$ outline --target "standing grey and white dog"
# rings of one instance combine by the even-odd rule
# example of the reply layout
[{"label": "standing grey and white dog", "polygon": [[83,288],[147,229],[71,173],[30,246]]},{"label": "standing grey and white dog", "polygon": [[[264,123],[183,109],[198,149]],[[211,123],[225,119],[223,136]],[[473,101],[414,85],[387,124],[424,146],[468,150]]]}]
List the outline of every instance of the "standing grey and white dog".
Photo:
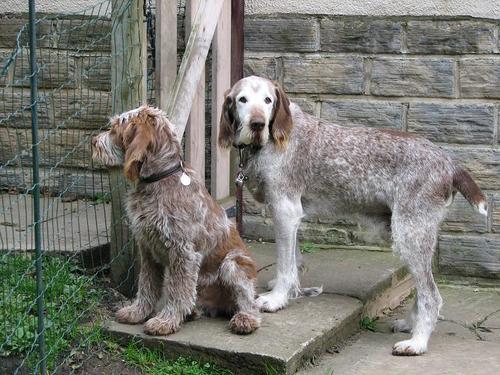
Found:
[{"label": "standing grey and white dog", "polygon": [[167,335],[177,331],[183,321],[196,315],[195,303],[211,315],[222,314],[232,316],[229,326],[232,332],[245,335],[256,330],[260,324],[260,315],[255,300],[256,265],[236,229],[229,220],[223,208],[215,202],[196,173],[182,163],[180,146],[171,124],[161,110],[143,105],[138,109],[126,112],[111,119],[111,129],[96,136],[92,142],[93,158],[109,166],[123,166],[125,177],[135,185],[126,198],[127,215],[132,233],[139,249],[141,262],[137,295],[132,304],[117,311],[116,315],[119,322],[135,324],[145,321],[144,332],[153,335]]},{"label": "standing grey and white dog", "polygon": [[219,143],[221,147],[243,147],[248,160],[245,172],[254,186],[250,188],[256,199],[269,205],[275,226],[277,254],[277,275],[270,292],[260,296],[257,301],[263,310],[273,312],[285,307],[288,300],[301,294],[297,265],[297,232],[302,216],[311,213],[333,214],[339,216],[353,215],[382,221],[390,219],[394,252],[400,255],[410,270],[416,285],[416,298],[413,310],[407,319],[394,322],[394,330],[413,332],[411,339],[396,343],[393,348],[393,355],[418,355],[426,352],[428,341],[437,320],[442,301],[433,277],[431,264],[440,224],[457,191],[463,194],[473,207],[483,215],[487,214],[486,199],[478,186],[464,169],[453,162],[445,152],[425,139],[396,130],[337,126],[305,113],[295,104],[290,102],[278,84],[263,78],[252,76],[238,81],[226,95],[221,119]]}]

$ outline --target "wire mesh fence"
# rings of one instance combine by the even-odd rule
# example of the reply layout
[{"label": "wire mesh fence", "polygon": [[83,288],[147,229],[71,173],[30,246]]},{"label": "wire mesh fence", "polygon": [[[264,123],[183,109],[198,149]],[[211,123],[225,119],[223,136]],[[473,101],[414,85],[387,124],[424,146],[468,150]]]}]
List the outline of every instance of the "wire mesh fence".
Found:
[{"label": "wire mesh fence", "polygon": [[[110,269],[123,253],[132,252],[132,240],[122,243],[117,253],[109,250],[116,231],[113,226],[125,222],[125,217],[112,217],[111,201],[117,192],[124,190],[123,180],[116,179],[100,166],[92,163],[90,145],[91,137],[106,128],[111,114],[140,104],[140,95],[124,102],[124,92],[137,91],[134,85],[146,77],[146,93],[148,102],[154,105],[154,2],[105,0],[74,14],[49,14],[38,16],[34,22],[36,49],[30,50],[29,35],[31,28],[26,15],[13,14],[2,16],[2,28],[9,31],[0,41],[0,357],[0,373],[39,373],[46,368],[49,374],[74,372],[73,357],[101,335],[97,322],[102,306],[114,297],[108,286]],[[144,34],[148,43],[127,44],[123,23],[137,22],[136,28],[148,27]],[[147,62],[145,74],[135,78],[127,67],[133,56],[144,57]],[[33,75],[30,68],[30,55],[36,58],[37,95],[35,108],[30,97],[30,83]],[[34,202],[40,205],[40,244],[38,254],[35,239]],[[32,113],[36,114],[39,158],[33,162]],[[133,274],[133,260],[125,277],[119,282],[130,285]],[[37,291],[37,271],[43,271],[43,288]],[[132,20],[133,8],[141,4],[141,17]],[[179,1],[178,11],[181,25],[184,11],[183,1]],[[34,183],[33,172],[35,166],[39,168],[39,184]],[[39,186],[40,197],[34,194]]]}]

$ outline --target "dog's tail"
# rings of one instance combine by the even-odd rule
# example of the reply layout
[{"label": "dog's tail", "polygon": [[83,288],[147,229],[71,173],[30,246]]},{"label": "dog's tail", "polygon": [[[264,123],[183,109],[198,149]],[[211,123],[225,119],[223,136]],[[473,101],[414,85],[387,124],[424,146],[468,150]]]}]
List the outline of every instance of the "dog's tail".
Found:
[{"label": "dog's tail", "polygon": [[457,190],[464,196],[474,209],[478,211],[481,214],[487,216],[487,202],[485,197],[481,190],[466,170],[460,167],[456,167],[455,171],[453,175],[453,187]]}]

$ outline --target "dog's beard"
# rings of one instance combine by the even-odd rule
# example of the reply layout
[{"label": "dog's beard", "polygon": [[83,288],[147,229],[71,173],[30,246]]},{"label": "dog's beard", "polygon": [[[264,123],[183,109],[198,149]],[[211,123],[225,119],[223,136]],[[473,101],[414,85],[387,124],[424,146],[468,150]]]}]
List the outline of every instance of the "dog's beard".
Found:
[{"label": "dog's beard", "polygon": [[261,131],[256,131],[252,130],[248,124],[246,124],[241,126],[241,128],[237,135],[237,145],[251,145],[261,147],[267,143],[269,139],[269,127],[265,126]]},{"label": "dog's beard", "polygon": [[92,147],[92,159],[107,166],[118,166],[123,165],[123,150],[117,145],[112,142],[109,133],[106,133],[98,135],[96,145]]}]

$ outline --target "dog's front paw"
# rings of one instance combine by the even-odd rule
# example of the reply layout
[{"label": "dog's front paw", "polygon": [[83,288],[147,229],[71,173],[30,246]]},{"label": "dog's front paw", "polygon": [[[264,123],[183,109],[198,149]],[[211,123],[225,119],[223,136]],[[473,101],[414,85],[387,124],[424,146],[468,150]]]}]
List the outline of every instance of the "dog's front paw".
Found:
[{"label": "dog's front paw", "polygon": [[144,332],[149,335],[158,336],[168,335],[176,332],[179,328],[179,324],[174,321],[175,320],[157,317],[153,317],[147,321],[144,325]]},{"label": "dog's front paw", "polygon": [[393,321],[391,327],[393,332],[399,332],[410,333],[412,332],[412,328],[410,324],[404,319],[398,319]]},{"label": "dog's front paw", "polygon": [[261,295],[257,298],[256,303],[261,311],[270,312],[275,312],[285,307],[288,301],[288,297],[286,293],[268,292],[270,293],[265,293]]},{"label": "dog's front paw", "polygon": [[422,340],[414,339],[409,339],[411,340],[406,340],[398,342],[394,345],[392,350],[392,354],[396,356],[415,356],[423,354],[427,351],[427,343]]},{"label": "dog's front paw", "polygon": [[115,315],[118,322],[122,323],[131,324],[135,324],[142,323],[146,318],[148,314],[138,306],[134,304],[129,306],[124,307],[118,310]]},{"label": "dog's front paw", "polygon": [[233,316],[229,323],[229,327],[231,331],[236,334],[249,334],[255,331],[260,325],[260,319],[255,315],[243,312],[239,312]]}]

